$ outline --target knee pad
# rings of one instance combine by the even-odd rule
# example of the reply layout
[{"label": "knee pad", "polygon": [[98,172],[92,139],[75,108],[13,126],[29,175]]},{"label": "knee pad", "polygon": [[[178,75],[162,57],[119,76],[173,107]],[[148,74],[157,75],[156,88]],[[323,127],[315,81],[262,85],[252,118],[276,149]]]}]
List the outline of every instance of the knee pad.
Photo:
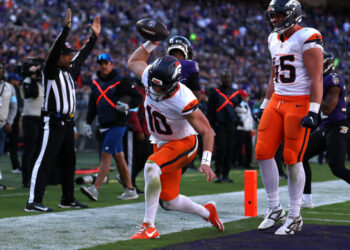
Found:
[{"label": "knee pad", "polygon": [[161,169],[160,168],[155,162],[148,160],[147,161],[144,168],[144,176],[145,178],[154,177],[159,177],[161,173]]},{"label": "knee pad", "polygon": [[256,159],[260,160],[264,160],[273,158],[274,155],[270,152],[268,152],[268,145],[266,143],[262,142],[258,142],[255,149],[256,157]]},{"label": "knee pad", "polygon": [[161,185],[160,178],[161,170],[159,166],[155,163],[152,161],[150,161],[148,160],[145,165],[144,172],[144,176],[147,187],[147,193],[150,192],[152,192],[152,190],[156,190],[157,191],[161,189]]},{"label": "knee pad", "polygon": [[296,153],[292,150],[288,148],[284,148],[283,155],[285,164],[287,165],[291,165],[296,163],[297,161],[297,157]]}]

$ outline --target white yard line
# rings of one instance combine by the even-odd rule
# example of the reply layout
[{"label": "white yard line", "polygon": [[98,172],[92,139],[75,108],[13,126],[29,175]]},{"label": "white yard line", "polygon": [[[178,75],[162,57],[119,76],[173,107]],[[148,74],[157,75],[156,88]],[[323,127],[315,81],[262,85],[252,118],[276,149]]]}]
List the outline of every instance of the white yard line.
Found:
[{"label": "white yard line", "polygon": [[348,213],[337,213],[325,211],[323,212],[315,212],[311,210],[313,209],[305,209],[307,210],[303,210],[303,214],[308,214],[323,215],[331,215],[342,216],[346,216],[350,218],[350,214],[349,210]]},{"label": "white yard line", "polygon": [[[143,219],[144,211],[144,202],[131,204],[100,208],[70,211],[57,213],[42,214],[35,216],[28,216],[0,219],[0,249],[74,249],[93,246],[127,239],[136,232]],[[201,204],[212,200],[216,202],[219,215],[223,222],[229,222],[239,220],[245,218],[244,213],[244,191],[191,197],[195,201]],[[198,217],[192,215],[175,212],[167,212],[159,208],[156,222],[157,228],[161,235],[186,230],[211,226],[209,224]],[[342,202],[350,200],[350,186],[342,180],[332,181],[313,183],[313,197],[316,206],[324,205]],[[267,203],[264,189],[258,189],[258,215],[262,215],[265,211]],[[287,187],[283,185],[280,189],[281,204],[288,209],[288,194]]]}]

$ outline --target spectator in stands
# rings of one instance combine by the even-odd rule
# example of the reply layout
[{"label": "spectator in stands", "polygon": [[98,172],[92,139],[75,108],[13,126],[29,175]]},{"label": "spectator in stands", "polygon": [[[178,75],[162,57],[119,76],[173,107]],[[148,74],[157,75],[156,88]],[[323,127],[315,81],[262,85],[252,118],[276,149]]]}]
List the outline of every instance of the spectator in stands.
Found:
[{"label": "spectator in stands", "polygon": [[131,183],[129,170],[125,160],[122,143],[122,139],[126,131],[127,115],[129,108],[135,108],[142,99],[133,85],[130,79],[125,77],[120,76],[114,66],[112,58],[109,54],[103,53],[98,56],[97,60],[98,66],[97,79],[93,81],[89,103],[89,109],[87,115],[85,129],[87,136],[92,137],[91,124],[97,114],[100,127],[100,131],[103,137],[103,141],[99,174],[94,184],[90,186],[81,186],[81,191],[93,201],[98,201],[98,190],[105,177],[109,172],[112,157],[115,159],[119,172],[125,183],[125,192],[116,198],[124,200],[134,199],[138,198],[136,190]]}]

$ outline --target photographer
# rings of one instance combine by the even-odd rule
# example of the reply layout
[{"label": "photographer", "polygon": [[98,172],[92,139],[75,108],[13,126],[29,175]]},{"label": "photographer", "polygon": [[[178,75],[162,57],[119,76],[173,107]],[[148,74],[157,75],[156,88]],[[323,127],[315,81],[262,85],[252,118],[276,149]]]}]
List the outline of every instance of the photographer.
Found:
[{"label": "photographer", "polygon": [[22,116],[24,147],[22,158],[22,187],[26,188],[30,188],[30,179],[32,170],[36,159],[36,155],[38,150],[37,145],[40,145],[42,119],[41,121],[41,110],[44,100],[44,91],[42,83],[42,69],[44,62],[44,60],[40,58],[28,58],[22,66],[21,74],[24,79],[21,88],[21,94],[24,101]]}]

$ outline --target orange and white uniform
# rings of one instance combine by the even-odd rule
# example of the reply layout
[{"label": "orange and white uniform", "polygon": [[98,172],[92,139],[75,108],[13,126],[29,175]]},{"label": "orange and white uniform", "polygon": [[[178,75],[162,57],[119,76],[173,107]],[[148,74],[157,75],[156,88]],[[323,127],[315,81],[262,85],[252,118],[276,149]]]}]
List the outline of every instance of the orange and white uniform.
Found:
[{"label": "orange and white uniform", "polygon": [[258,136],[256,150],[256,157],[259,161],[273,158],[277,149],[284,139],[284,152],[283,152],[285,163],[289,165],[302,161],[307,144],[310,130],[305,128],[301,127],[301,119],[309,112],[310,98],[310,86],[311,82],[303,62],[303,53],[307,50],[313,48],[319,48],[323,50],[322,43],[322,36],[319,31],[313,28],[299,28],[291,37],[283,39],[276,33],[271,33],[268,39],[268,45],[270,52],[275,73],[274,82],[274,92],[268,105],[264,112],[258,127]]},{"label": "orange and white uniform", "polygon": [[[148,159],[154,162],[160,167],[162,172],[160,177],[162,190],[159,198],[164,201],[168,201],[176,198],[179,194],[179,188],[181,177],[182,168],[190,163],[195,157],[198,147],[198,143],[195,131],[184,116],[189,114],[196,110],[198,106],[198,101],[190,89],[179,82],[176,91],[169,97],[158,102],[151,99],[147,92],[144,104],[148,129],[151,135],[150,139],[154,146],[154,153]],[[148,85],[148,73],[150,66],[147,66],[142,75],[142,82],[147,90]]]}]

